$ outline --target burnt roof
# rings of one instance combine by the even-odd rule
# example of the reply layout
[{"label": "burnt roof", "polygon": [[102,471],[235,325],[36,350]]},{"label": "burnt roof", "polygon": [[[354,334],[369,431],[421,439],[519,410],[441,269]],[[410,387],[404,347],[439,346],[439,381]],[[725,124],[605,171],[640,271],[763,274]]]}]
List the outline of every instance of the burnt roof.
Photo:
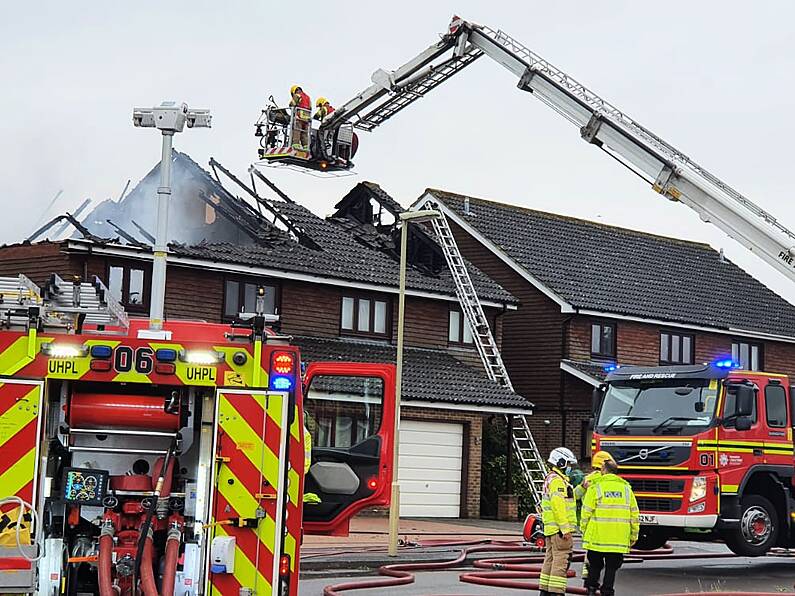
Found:
[{"label": "burnt roof", "polygon": [[[183,202],[198,202],[199,208],[185,211],[192,220],[186,223],[172,213],[170,221],[187,225],[191,233],[208,235],[195,243],[172,237],[169,245],[174,254],[198,259],[299,273],[345,281],[353,281],[394,288],[398,283],[398,252],[389,250],[390,238],[373,227],[349,220],[341,221],[319,217],[298,203],[281,197],[263,199],[212,159],[210,164],[215,172],[217,166],[239,186],[225,186],[185,154],[174,151],[175,176],[173,196],[181,195]],[[447,268],[436,273],[419,266],[411,266],[407,276],[407,288],[455,297],[455,286]],[[135,216],[149,229],[155,226],[143,220],[140,207],[143,196],[152,204],[154,197],[153,184],[160,169],[157,165],[115,208],[129,219]],[[514,304],[518,301],[497,283],[472,266],[469,274],[481,299],[504,304]],[[367,182],[355,186],[377,194],[380,201],[392,210],[404,209],[376,184]],[[216,223],[203,232],[205,205],[213,207],[218,215]],[[113,209],[106,202],[103,206],[103,220]],[[134,226],[124,224],[123,228],[132,233]],[[180,193],[180,182],[190,189]],[[242,198],[229,190],[242,190]],[[115,221],[122,221],[123,217],[110,217]],[[369,241],[362,240],[369,235]]]},{"label": "burnt roof", "polygon": [[795,337],[795,307],[706,244],[666,237],[428,188],[430,193],[563,301],[576,308],[727,330],[746,331]]},{"label": "burnt roof", "polygon": [[[482,368],[477,369],[465,364],[444,349],[427,349],[406,347],[404,353],[402,396],[404,400],[458,404],[462,406],[511,408],[530,410],[534,406],[523,397],[495,383],[488,378]],[[382,343],[301,336],[295,336],[292,341],[300,347],[303,360],[309,362],[332,361],[382,363],[395,363],[397,350],[394,346]]]}]

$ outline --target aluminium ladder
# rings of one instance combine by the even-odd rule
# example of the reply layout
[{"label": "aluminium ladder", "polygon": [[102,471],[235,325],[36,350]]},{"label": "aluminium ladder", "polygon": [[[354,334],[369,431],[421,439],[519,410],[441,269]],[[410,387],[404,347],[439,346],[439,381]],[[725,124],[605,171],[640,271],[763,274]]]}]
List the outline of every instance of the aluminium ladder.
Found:
[{"label": "aluminium ladder", "polygon": [[84,324],[94,325],[101,328],[110,326],[124,328],[129,328],[129,319],[122,306],[113,298],[105,285],[95,275],[89,283],[81,280],[67,281],[53,273],[42,289],[25,276],[20,274],[13,277],[0,277],[0,328],[19,329],[43,328],[50,329],[62,329],[68,332],[79,330]]},{"label": "aluminium ladder", "polygon": [[[434,202],[428,201],[421,207],[437,209],[439,216],[430,221],[438,239],[455,284],[456,293],[467,323],[471,329],[475,345],[482,360],[488,376],[493,381],[509,390],[514,391],[511,381],[468,271],[445,215]],[[512,438],[513,451],[517,458],[523,475],[528,484],[536,511],[540,513],[540,506],[546,467],[532,435],[525,415],[515,415],[507,418]]]}]

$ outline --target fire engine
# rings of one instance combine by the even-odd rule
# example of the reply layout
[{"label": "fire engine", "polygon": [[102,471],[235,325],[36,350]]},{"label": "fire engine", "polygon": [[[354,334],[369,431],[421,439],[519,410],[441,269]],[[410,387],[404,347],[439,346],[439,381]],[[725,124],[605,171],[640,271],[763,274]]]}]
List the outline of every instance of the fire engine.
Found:
[{"label": "fire engine", "polygon": [[[144,320],[129,319],[101,281],[65,281],[54,275],[43,289],[22,276],[0,279],[2,330],[0,336],[0,494],[4,504],[0,535],[0,592],[56,594],[235,594],[297,595],[299,550],[303,532],[345,534],[350,516],[367,505],[387,505],[391,471],[391,436],[395,372],[389,364],[311,363],[302,375],[300,350],[270,328],[261,307],[246,322],[232,325],[169,321],[154,336]],[[380,411],[381,431],[349,449],[316,447],[312,454],[312,472],[305,476],[305,431],[313,398],[317,408],[343,408],[357,399]],[[318,496],[314,504],[303,504],[307,493]]]},{"label": "fire engine", "polygon": [[[651,549],[674,535],[720,536],[739,554],[759,556],[774,546],[795,546],[795,465],[792,435],[795,411],[787,376],[733,369],[733,360],[726,358],[713,365],[678,368],[623,368],[613,371],[595,395],[596,438],[593,446],[611,451],[637,489],[643,518],[641,545]],[[326,150],[333,151],[334,132],[344,126],[371,132],[484,56],[492,60],[517,77],[517,86],[577,127],[581,138],[622,164],[668,200],[686,205],[788,278],[795,281],[795,233],[754,202],[628,114],[507,33],[454,16],[441,38],[394,70],[379,69],[371,76],[371,84],[342,105],[312,133]],[[263,137],[264,150],[260,155],[265,166],[282,163],[277,134]],[[310,152],[292,164],[322,170],[316,157]],[[354,164],[341,159],[337,167],[350,168]],[[444,205],[431,205],[445,212]]]},{"label": "fire engine", "polygon": [[641,513],[642,532],[638,548],[656,549],[671,537],[706,538],[721,537],[737,555],[760,556],[771,548],[795,546],[795,467],[793,463],[793,400],[787,376],[741,370],[728,358],[711,364],[662,367],[619,367],[609,373],[605,385],[594,391],[594,448],[610,451],[635,491]]}]

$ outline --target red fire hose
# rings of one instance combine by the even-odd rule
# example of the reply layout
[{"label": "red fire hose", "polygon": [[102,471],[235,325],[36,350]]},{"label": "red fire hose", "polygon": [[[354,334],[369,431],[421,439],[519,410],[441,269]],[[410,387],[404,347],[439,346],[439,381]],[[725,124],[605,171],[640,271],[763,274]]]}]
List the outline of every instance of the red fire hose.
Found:
[{"label": "red fire hose", "polygon": [[[480,545],[462,549],[458,556],[448,561],[386,565],[379,568],[377,572],[386,578],[373,580],[350,582],[324,587],[323,596],[339,596],[342,592],[362,589],[392,587],[409,584],[416,580],[413,572],[441,570],[460,567],[470,554],[481,552],[535,552],[536,554],[523,557],[493,558],[477,560],[472,563],[475,568],[486,570],[463,573],[459,577],[461,582],[484,586],[532,590],[539,590],[538,581],[527,581],[538,579],[543,561],[543,555],[538,553],[537,548],[520,543],[481,541]],[[733,553],[675,554],[670,546],[654,551],[633,551],[625,558],[626,562],[641,562],[645,560],[673,560],[726,558],[735,557]],[[774,596],[775,593],[751,592],[725,592],[726,596]],[[581,587],[572,586],[567,588],[566,593],[585,595],[587,590]],[[573,562],[580,562],[584,560],[585,551],[575,551],[572,558]],[[670,594],[664,596],[694,596],[707,593],[689,593],[687,594]],[[433,546],[445,546],[445,543],[435,542]],[[568,578],[576,575],[569,569]],[[460,545],[460,542],[454,542],[449,544]]]},{"label": "red fire hose", "polygon": [[169,532],[166,543],[164,568],[161,589],[161,596],[173,596],[174,590],[180,543],[180,537],[181,533],[179,529],[172,528]]},{"label": "red fire hose", "polygon": [[113,538],[111,533],[104,533],[100,536],[99,543],[98,576],[99,586],[99,596],[114,596],[114,592],[112,584],[112,573],[111,566],[112,560]]},{"label": "red fire hose", "polygon": [[153,570],[153,554],[152,537],[148,536],[145,541],[140,569],[141,590],[145,596],[159,596],[156,585]]}]

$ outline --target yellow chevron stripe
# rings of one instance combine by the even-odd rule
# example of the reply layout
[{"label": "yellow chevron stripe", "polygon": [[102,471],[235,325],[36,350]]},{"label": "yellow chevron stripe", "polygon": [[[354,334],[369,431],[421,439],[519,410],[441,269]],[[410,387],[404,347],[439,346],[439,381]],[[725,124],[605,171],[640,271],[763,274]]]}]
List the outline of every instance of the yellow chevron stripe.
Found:
[{"label": "yellow chevron stripe", "polygon": [[[2,447],[32,420],[38,417],[39,395],[39,386],[34,386],[23,398],[18,401],[16,405],[10,408],[0,416],[0,453],[2,453]],[[0,382],[0,389],[4,384]]]},{"label": "yellow chevron stripe", "polygon": [[720,488],[722,493],[737,493],[739,489],[739,485],[735,484],[734,485],[728,484],[723,484]]},{"label": "yellow chevron stripe", "polygon": [[[272,486],[278,487],[279,483],[278,473],[279,465],[278,455],[273,453],[267,446],[262,439],[248,424],[225,395],[220,392],[220,426],[228,435],[238,447],[238,448]],[[280,399],[270,398],[268,402],[269,411],[274,403],[280,403]],[[264,396],[255,394],[255,398],[265,400]]]},{"label": "yellow chevron stripe", "polygon": [[[241,548],[236,543],[235,547],[234,576],[242,587],[249,587],[253,589],[255,594],[270,594],[271,582],[259,572],[255,565]],[[216,535],[229,536],[230,534],[226,532],[223,526],[216,526]]]},{"label": "yellow chevron stripe", "polygon": [[287,491],[289,500],[293,505],[298,506],[298,497],[299,499],[298,491],[299,483],[300,479],[297,473],[294,469],[290,468],[288,471],[288,482]]},{"label": "yellow chevron stripe", "polygon": [[33,360],[29,355],[29,336],[24,336],[17,339],[0,354],[0,374],[9,375],[13,375]]},{"label": "yellow chevron stripe", "polygon": [[296,547],[297,543],[295,538],[292,534],[288,533],[285,535],[284,546],[284,554],[290,555],[290,569],[293,573],[296,568]]},{"label": "yellow chevron stripe", "polygon": [[35,444],[28,452],[8,469],[4,473],[0,474],[0,485],[3,495],[15,495],[33,479],[35,466],[36,454]]},{"label": "yellow chevron stripe", "polygon": [[[260,504],[252,494],[246,489],[244,485],[226,466],[222,465],[219,471],[217,489],[242,517],[249,518],[256,518],[256,512]],[[259,522],[257,532],[259,539],[272,553],[275,549],[276,525],[272,517],[268,515]],[[231,484],[227,481],[235,481]]]}]

